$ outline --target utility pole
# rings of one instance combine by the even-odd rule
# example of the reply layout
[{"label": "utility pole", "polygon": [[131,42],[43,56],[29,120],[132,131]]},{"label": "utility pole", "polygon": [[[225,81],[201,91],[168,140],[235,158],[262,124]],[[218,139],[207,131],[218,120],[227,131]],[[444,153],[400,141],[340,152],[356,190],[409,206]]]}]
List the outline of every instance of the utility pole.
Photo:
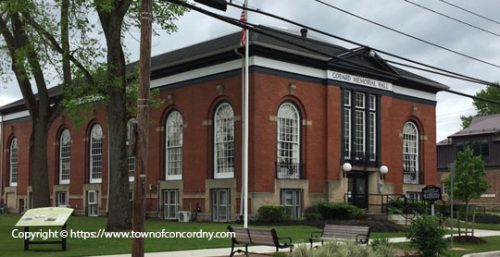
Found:
[{"label": "utility pole", "polygon": [[454,228],[453,224],[454,212],[454,183],[455,169],[455,165],[453,162],[450,166],[451,169],[450,174],[450,192],[451,196],[450,203],[450,210],[451,220],[450,224],[451,226],[450,230],[451,232],[450,237],[451,247],[453,247]]},{"label": "utility pole", "polygon": [[[142,0],[141,7],[141,31],[140,50],[139,73],[139,86],[137,104],[137,115],[138,127],[136,151],[137,167],[134,176],[133,222],[132,227],[134,232],[143,232],[145,220],[145,186],[146,176],[148,169],[148,152],[149,142],[148,138],[149,134],[148,126],[149,122],[149,100],[150,78],[151,54],[152,26],[152,0]],[[144,238],[132,238],[132,257],[144,257]]]}]

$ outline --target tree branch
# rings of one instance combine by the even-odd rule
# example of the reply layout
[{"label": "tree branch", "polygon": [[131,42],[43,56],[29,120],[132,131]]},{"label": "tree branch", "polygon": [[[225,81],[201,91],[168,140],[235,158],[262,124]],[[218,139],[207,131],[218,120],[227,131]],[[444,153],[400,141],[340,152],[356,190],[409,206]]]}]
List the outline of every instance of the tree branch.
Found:
[{"label": "tree branch", "polygon": [[28,74],[24,66],[23,61],[18,59],[17,51],[20,49],[13,34],[9,30],[6,20],[2,17],[0,17],[0,32],[5,40],[8,49],[10,53],[11,61],[11,66],[17,80],[26,105],[32,116],[34,114],[32,110],[35,110],[37,106],[36,98],[34,96]]},{"label": "tree branch", "polygon": [[[23,13],[23,17],[27,20],[29,25],[33,27],[37,32],[38,33],[47,40],[48,40],[53,49],[63,55],[64,55],[64,51],[63,47],[61,47],[55,37],[49,33],[44,29],[36,22],[34,21],[29,13]],[[81,70],[83,74],[86,81],[90,84],[94,84],[94,80],[90,72],[86,69],[84,65],[69,52],[68,51],[68,55],[69,59],[77,68]]]}]

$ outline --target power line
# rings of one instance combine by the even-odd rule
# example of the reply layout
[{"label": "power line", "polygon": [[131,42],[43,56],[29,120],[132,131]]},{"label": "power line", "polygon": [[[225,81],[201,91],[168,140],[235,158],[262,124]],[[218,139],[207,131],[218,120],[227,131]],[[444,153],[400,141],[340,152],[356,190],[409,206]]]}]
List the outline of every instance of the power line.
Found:
[{"label": "power line", "polygon": [[[324,53],[313,48],[308,47],[301,44],[295,43],[281,37],[274,35],[263,30],[259,28],[254,24],[247,21],[245,22],[232,18],[214,13],[188,3],[184,2],[181,0],[161,0],[159,1],[169,2],[186,7],[206,15],[220,20],[239,27],[250,30],[269,37],[273,38],[282,42],[302,48],[306,50],[318,53],[324,56],[329,57],[333,59],[340,59],[345,62],[350,63],[359,67],[368,68],[372,68],[368,66],[358,64],[344,58]],[[456,91],[448,89],[441,90],[442,91],[463,96],[495,104],[500,105],[500,102],[495,101],[475,96],[470,95]],[[291,36],[288,33],[282,32],[278,30],[273,31],[283,35]],[[380,70],[376,69],[380,72],[386,72],[381,70]]]},{"label": "power line", "polygon": [[[231,6],[249,11],[270,17],[276,19],[316,32],[320,34],[340,40],[351,44],[372,49],[380,53],[415,64],[432,69],[440,71],[438,72],[431,70],[398,62],[392,61],[386,59],[385,61],[395,64],[419,70],[444,76],[462,80],[479,84],[486,85],[495,85],[495,83],[471,77],[437,67],[413,60],[385,51],[376,48],[370,47],[361,43],[328,33],[318,29],[296,22],[274,14],[257,9],[250,8],[230,3],[227,3]],[[352,53],[359,55],[360,54],[352,50],[346,50]]]},{"label": "power line", "polygon": [[322,4],[330,8],[334,9],[352,16],[362,20],[378,26],[383,28],[405,36],[421,42],[441,49],[461,56],[470,59],[492,66],[500,69],[500,65],[483,60],[464,53],[459,52],[457,51],[440,45],[418,37],[390,27],[355,14],[340,8],[333,5],[320,0],[312,0]]},{"label": "power line", "polygon": [[443,17],[447,18],[465,25],[473,28],[487,33],[495,36],[500,37],[500,34],[496,33],[486,29],[480,27],[461,20],[435,10],[417,3],[413,2],[409,0],[403,0],[406,2],[413,5],[425,10],[432,12]]},{"label": "power line", "polygon": [[460,6],[457,5],[444,0],[438,0],[446,4],[461,10],[476,16],[492,22],[500,25],[500,22],[492,19],[485,16],[469,10]]}]

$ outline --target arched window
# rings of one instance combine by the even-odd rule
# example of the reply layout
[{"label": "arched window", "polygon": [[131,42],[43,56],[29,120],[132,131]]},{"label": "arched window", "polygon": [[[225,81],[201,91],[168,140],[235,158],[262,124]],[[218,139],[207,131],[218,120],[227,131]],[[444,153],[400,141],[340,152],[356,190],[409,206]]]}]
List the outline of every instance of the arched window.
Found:
[{"label": "arched window", "polygon": [[215,112],[214,119],[214,178],[232,178],[234,175],[234,113],[232,107],[227,103],[222,103],[217,108]]},{"label": "arched window", "polygon": [[277,119],[277,166],[278,178],[300,178],[300,115],[295,105],[290,102],[286,102],[281,104],[278,110]]},{"label": "arched window", "polygon": [[17,138],[13,138],[11,141],[9,149],[9,180],[9,186],[17,186],[18,163],[18,143]]},{"label": "arched window", "polygon": [[64,129],[61,134],[59,140],[59,184],[69,184],[70,180],[70,167],[71,145],[71,138],[70,133],[68,129]]},{"label": "arched window", "polygon": [[129,149],[127,149],[128,158],[127,161],[127,166],[129,177],[129,181],[134,181],[134,175],[136,167],[136,157],[134,153],[132,153],[132,147],[135,147],[131,144],[135,144],[136,138],[135,129],[134,129],[138,121],[134,118],[130,118],[127,123],[127,139],[126,144]]},{"label": "arched window", "polygon": [[166,164],[165,179],[170,180],[178,179],[182,179],[183,161],[183,122],[182,115],[177,111],[172,111],[167,117],[165,126],[166,130],[166,147],[165,152]]},{"label": "arched window", "polygon": [[419,132],[416,124],[410,121],[405,123],[403,130],[403,163],[404,179],[404,183],[413,184],[419,184]]},{"label": "arched window", "polygon": [[90,138],[90,145],[89,143],[90,149],[90,156],[89,183],[102,183],[102,169],[103,155],[102,157],[103,149],[103,132],[101,127],[99,124],[95,124],[91,129]]}]

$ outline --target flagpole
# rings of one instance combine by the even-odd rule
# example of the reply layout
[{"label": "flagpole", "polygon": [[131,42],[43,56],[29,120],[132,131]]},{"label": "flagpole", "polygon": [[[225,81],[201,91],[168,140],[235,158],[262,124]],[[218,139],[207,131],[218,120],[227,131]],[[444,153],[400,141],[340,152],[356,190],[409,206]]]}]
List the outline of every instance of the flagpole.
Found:
[{"label": "flagpole", "polygon": [[[248,118],[249,101],[249,38],[250,36],[247,28],[245,31],[245,53],[244,74],[243,97],[243,135],[242,154],[243,192],[244,218],[244,227],[247,228],[248,226],[248,143],[249,117]],[[248,8],[248,0],[244,0],[244,6]],[[246,10],[245,11],[246,20],[248,20],[248,14]]]}]

